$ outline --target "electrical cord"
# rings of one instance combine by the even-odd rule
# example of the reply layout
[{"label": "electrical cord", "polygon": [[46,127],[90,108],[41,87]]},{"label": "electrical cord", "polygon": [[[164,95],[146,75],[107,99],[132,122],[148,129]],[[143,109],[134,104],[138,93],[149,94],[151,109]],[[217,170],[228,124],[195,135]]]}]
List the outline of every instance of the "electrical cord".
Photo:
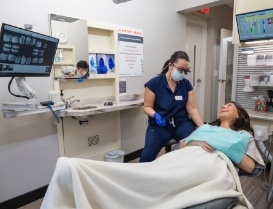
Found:
[{"label": "electrical cord", "polygon": [[50,104],[47,105],[47,106],[51,111],[54,116],[55,116],[57,123],[59,123],[59,121],[57,116],[53,110]]},{"label": "electrical cord", "polygon": [[[271,163],[269,159],[269,155],[271,155],[270,151],[271,149],[272,140],[272,136],[270,133],[268,136],[268,140],[265,147],[264,153],[263,153],[265,157],[265,160],[264,161],[266,166],[268,163]],[[269,182],[269,176],[267,180],[267,175],[265,170],[263,173],[263,180],[262,180],[260,175],[259,177],[260,181],[263,182],[261,188],[268,192],[269,192],[268,190],[272,189],[268,187],[270,187]]]},{"label": "electrical cord", "polygon": [[[272,169],[271,167],[270,172],[268,178],[268,182],[267,199],[268,201],[272,199],[272,188],[273,190],[272,185],[273,187],[272,181],[273,176],[270,176],[271,171],[272,173],[271,169]],[[270,162],[268,157],[271,149],[272,145],[272,141],[273,135],[272,137],[272,132],[269,134],[269,138],[267,146],[267,155],[266,157],[268,161],[266,161],[271,163],[271,160]]]},{"label": "electrical cord", "polygon": [[[272,162],[272,153],[270,151],[272,146],[273,140],[273,132],[271,132],[268,136],[267,143],[261,142],[257,142],[260,144],[258,144],[265,157],[264,161],[266,166],[267,167],[267,164]],[[273,189],[269,187],[273,185],[269,185],[269,182],[273,180],[272,178],[270,181],[269,177],[266,172],[267,168],[266,168],[263,172],[263,173],[264,174],[259,176],[259,180],[261,183],[261,188],[269,193],[271,191],[268,191]],[[261,148],[261,144],[265,147],[263,148],[262,146]]]},{"label": "electrical cord", "polygon": [[15,77],[12,77],[10,81],[9,82],[8,86],[8,90],[10,94],[16,97],[19,97],[29,99],[29,97],[20,95],[16,95],[11,92],[10,87],[12,82]]}]

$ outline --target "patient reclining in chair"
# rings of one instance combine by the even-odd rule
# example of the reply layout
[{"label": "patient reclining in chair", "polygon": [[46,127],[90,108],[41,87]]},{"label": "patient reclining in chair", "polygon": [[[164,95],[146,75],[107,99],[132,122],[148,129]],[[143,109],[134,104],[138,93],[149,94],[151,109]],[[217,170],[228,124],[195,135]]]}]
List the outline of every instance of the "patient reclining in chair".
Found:
[{"label": "patient reclining in chair", "polygon": [[[248,114],[239,104],[232,102],[223,106],[219,114],[219,120],[217,126],[204,125],[200,127],[188,137],[181,141],[181,149],[166,154],[149,163],[116,163],[82,159],[62,157],[58,159],[55,171],[42,204],[41,209],[51,208],[107,209],[122,208],[126,209],[162,209],[191,208],[197,209],[210,208],[217,209],[232,208],[236,205],[241,205],[245,208],[253,208],[243,193],[237,172],[233,164],[234,163],[244,170],[250,172],[257,166],[263,167],[264,163],[256,148],[252,137],[253,131],[251,127]],[[220,206],[210,205],[214,200],[223,200]]]}]

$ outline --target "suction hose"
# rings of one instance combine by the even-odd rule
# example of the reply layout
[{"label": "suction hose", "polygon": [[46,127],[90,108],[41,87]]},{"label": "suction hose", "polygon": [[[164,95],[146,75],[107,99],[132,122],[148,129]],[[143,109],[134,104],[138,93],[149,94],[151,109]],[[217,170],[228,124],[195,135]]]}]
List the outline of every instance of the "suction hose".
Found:
[{"label": "suction hose", "polygon": [[[271,145],[273,136],[272,135],[272,131],[269,135],[268,132],[267,127],[254,125],[253,127],[254,131],[254,138],[255,138],[260,149],[264,154],[264,155],[270,163],[272,159],[272,154],[270,152]],[[265,141],[268,140],[268,144],[269,145],[265,146],[264,141]]]},{"label": "suction hose", "polygon": [[272,155],[265,145],[263,141],[257,141],[257,143],[260,149],[264,154],[264,155],[270,163],[272,160]]}]

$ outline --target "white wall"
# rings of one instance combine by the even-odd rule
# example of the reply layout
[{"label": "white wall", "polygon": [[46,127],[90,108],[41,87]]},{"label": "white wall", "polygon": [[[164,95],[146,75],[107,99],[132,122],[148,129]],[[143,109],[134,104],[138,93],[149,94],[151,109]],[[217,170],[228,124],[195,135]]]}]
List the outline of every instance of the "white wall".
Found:
[{"label": "white wall", "polygon": [[[134,0],[120,4],[115,4],[110,0],[49,0],[45,1],[41,0],[30,0],[26,1],[16,0],[9,0],[1,4],[0,11],[0,23],[3,22],[20,27],[26,23],[33,24],[33,30],[40,33],[49,34],[49,21],[48,14],[51,13],[80,18],[106,22],[143,29],[144,33],[144,77],[127,77],[128,93],[142,93],[144,88],[143,84],[159,72],[163,64],[175,50],[184,50],[185,28],[185,20],[184,16],[177,13],[174,5],[168,0]],[[58,155],[58,146],[56,132],[56,128],[52,123],[51,114],[44,114],[45,120],[36,116],[30,116],[14,119],[3,119],[0,113],[0,171],[1,175],[0,186],[0,202],[43,186],[48,184]],[[145,127],[145,123],[146,117],[143,113],[141,108],[130,111],[122,111],[121,115],[122,133],[122,148],[128,153],[142,148],[144,143]],[[53,89],[53,84],[52,77],[48,78],[28,78],[27,80],[30,86],[37,91],[39,101],[48,100],[48,92]],[[7,90],[9,78],[0,78],[0,103],[7,101],[22,101],[10,95]],[[20,131],[20,135],[9,141],[9,133]],[[7,171],[6,175],[2,175],[2,171]],[[50,127],[43,130],[43,127]],[[16,92],[16,87],[12,89]]]},{"label": "white wall", "polygon": [[55,167],[56,160],[59,156],[58,152],[58,148],[56,145],[56,134],[50,135],[13,144],[1,146],[0,149],[1,156],[0,159],[0,169],[1,167],[0,176],[0,202],[33,190],[40,187],[48,184],[50,180]]},{"label": "white wall", "polygon": [[193,0],[175,0],[175,6],[177,11],[185,13],[193,12],[201,9],[205,7],[213,7],[233,2],[233,0]]}]

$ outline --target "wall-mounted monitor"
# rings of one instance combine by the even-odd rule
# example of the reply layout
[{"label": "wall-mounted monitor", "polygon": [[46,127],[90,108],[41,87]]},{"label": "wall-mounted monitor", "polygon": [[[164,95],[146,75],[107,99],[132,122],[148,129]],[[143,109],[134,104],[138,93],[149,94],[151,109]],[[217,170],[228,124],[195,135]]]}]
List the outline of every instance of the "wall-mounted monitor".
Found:
[{"label": "wall-mounted monitor", "polygon": [[236,15],[236,18],[240,42],[256,41],[261,40],[266,40],[273,39],[273,9],[269,9],[265,10],[257,11],[247,13],[239,14]]},{"label": "wall-mounted monitor", "polygon": [[38,33],[20,28],[10,25],[3,23],[1,28],[0,37],[0,77],[45,77],[50,76],[51,70],[59,40],[56,38]]}]

